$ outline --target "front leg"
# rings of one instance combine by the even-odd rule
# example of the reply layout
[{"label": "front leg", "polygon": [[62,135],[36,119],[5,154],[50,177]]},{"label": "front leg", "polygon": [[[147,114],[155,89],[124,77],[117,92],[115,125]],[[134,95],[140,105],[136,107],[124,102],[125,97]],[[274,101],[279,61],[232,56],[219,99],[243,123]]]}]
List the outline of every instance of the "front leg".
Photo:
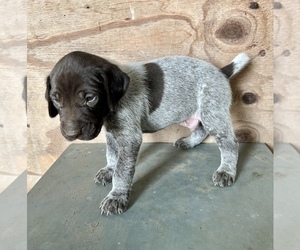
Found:
[{"label": "front leg", "polygon": [[128,206],[132,183],[133,177],[135,170],[135,166],[139,150],[142,140],[142,134],[136,132],[134,133],[127,133],[124,135],[118,135],[115,139],[118,146],[118,159],[113,173],[112,180],[113,187],[109,194],[104,198],[100,205],[101,214],[105,214],[109,215],[111,214],[122,213],[126,210]]},{"label": "front leg", "polygon": [[99,183],[103,185],[105,185],[112,182],[112,177],[117,164],[118,158],[118,146],[111,133],[110,133],[106,131],[105,136],[106,134],[106,157],[107,163],[106,167],[103,168],[98,171],[95,177],[95,183]]}]

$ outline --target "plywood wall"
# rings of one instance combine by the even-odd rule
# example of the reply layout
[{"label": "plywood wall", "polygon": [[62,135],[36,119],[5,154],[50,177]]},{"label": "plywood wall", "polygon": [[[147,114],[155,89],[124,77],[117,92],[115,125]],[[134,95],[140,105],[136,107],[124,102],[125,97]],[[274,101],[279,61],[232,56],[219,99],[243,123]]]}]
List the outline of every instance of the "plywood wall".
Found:
[{"label": "plywood wall", "polygon": [[[272,145],[273,141],[273,1],[267,0],[261,0],[256,2],[240,0],[235,1],[213,0],[176,0],[102,1],[57,0],[55,1],[28,1],[28,121],[29,125],[28,134],[28,169],[32,176],[43,174],[68,145],[60,134],[58,118],[50,119],[47,113],[47,105],[44,98],[45,86],[45,79],[56,62],[65,54],[74,50],[82,50],[122,62],[147,60],[163,56],[178,55],[187,55],[208,61],[219,67],[226,65],[240,52],[246,52],[253,60],[246,70],[231,81],[233,94],[232,117],[235,131],[240,142],[260,142]],[[174,141],[189,132],[177,126],[174,126],[158,133],[144,136],[144,141]],[[94,142],[103,142],[105,137],[101,134]],[[214,141],[209,137],[208,142]]]},{"label": "plywood wall", "polygon": [[299,41],[300,35],[300,31],[299,27],[300,21],[300,1],[295,1],[283,0],[274,4],[274,56],[275,60],[274,77],[274,136],[275,142],[286,142],[291,143],[300,153],[300,45]]},{"label": "plywood wall", "polygon": [[0,110],[0,193],[18,177],[22,172],[26,170],[26,147],[27,143],[26,130],[26,105],[25,101],[22,97],[24,88],[24,81],[26,77],[26,43],[26,1],[22,0],[12,0],[0,5],[0,16],[1,20],[0,25]]}]

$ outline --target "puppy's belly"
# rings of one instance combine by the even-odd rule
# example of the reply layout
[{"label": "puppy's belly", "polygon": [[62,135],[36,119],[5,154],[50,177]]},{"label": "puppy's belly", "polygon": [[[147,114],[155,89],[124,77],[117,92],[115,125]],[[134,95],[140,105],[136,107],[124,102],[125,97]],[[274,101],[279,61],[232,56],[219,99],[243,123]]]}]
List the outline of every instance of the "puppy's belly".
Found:
[{"label": "puppy's belly", "polygon": [[195,118],[190,118],[178,124],[180,125],[188,128],[192,131],[193,131],[197,128],[199,124],[199,120]]},{"label": "puppy's belly", "polygon": [[147,122],[142,122],[142,129],[143,133],[152,133],[158,131],[167,127],[171,125],[175,125],[176,124],[186,127],[192,131],[193,132],[199,125],[200,119],[194,115],[189,118],[183,121],[178,120],[168,121],[165,118],[162,123],[162,121],[154,120],[157,122],[147,120]]}]

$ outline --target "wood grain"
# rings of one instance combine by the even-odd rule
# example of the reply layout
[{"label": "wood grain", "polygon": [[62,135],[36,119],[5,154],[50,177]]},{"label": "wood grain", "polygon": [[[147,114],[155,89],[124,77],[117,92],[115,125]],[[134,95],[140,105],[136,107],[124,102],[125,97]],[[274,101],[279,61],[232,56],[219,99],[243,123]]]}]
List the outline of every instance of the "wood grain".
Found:
[{"label": "wood grain", "polygon": [[[246,52],[252,59],[251,64],[240,74],[231,81],[233,94],[232,119],[239,141],[244,142],[263,142],[272,145],[273,141],[273,5],[271,1],[263,0],[258,2],[258,6],[252,4],[248,1],[224,1],[219,0],[195,1],[186,0],[180,1],[165,1],[160,0],[150,1],[91,1],[87,4],[77,0],[67,1],[56,1],[51,2],[35,1],[28,2],[28,110],[28,118],[30,125],[28,141],[28,169],[35,174],[43,174],[69,144],[60,135],[58,118],[50,119],[47,113],[47,105],[44,99],[45,79],[53,66],[64,54],[74,50],[81,50],[97,54],[121,62],[142,61],[164,56],[177,55],[187,55],[209,61],[220,68],[230,62],[237,53]],[[176,126],[172,127],[154,134],[144,135],[144,141],[163,141],[170,142],[188,134],[187,130]],[[101,134],[94,142],[103,142],[105,137]],[[208,138],[205,142],[213,142],[213,138]]]},{"label": "wood grain", "polygon": [[24,97],[24,85],[26,74],[26,1],[21,1],[13,0],[0,5],[0,15],[1,19],[0,26],[0,77],[1,81],[0,104],[0,192],[6,188],[13,181],[26,169],[26,117],[25,102],[22,96]]},{"label": "wood grain", "polygon": [[275,45],[274,48],[275,63],[274,82],[274,130],[275,142],[285,142],[290,143],[300,151],[300,99],[299,95],[300,91],[300,79],[299,75],[300,69],[300,65],[299,61],[300,55],[300,48],[299,41],[300,33],[299,29],[300,15],[300,3],[296,1],[290,1],[285,0],[275,3],[274,16]]}]

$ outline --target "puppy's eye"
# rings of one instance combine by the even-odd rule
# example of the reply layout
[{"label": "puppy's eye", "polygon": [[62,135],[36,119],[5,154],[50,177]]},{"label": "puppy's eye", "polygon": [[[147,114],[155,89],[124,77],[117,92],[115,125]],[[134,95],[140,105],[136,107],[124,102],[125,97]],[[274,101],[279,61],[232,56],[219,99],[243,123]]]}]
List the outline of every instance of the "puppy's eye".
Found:
[{"label": "puppy's eye", "polygon": [[55,106],[59,106],[60,99],[60,95],[57,93],[52,93],[54,94],[50,94],[52,95],[50,96],[52,101]]},{"label": "puppy's eye", "polygon": [[93,102],[91,101],[95,100],[96,96],[87,96],[86,99],[87,102]]},{"label": "puppy's eye", "polygon": [[88,93],[85,97],[86,103],[89,107],[93,107],[97,104],[98,100],[98,96],[89,94]]}]

